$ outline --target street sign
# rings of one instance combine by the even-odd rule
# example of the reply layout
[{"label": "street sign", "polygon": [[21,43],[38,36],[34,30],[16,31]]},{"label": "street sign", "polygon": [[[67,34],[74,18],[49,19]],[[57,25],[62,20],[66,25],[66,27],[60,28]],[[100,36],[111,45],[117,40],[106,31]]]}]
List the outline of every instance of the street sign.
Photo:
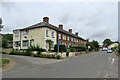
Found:
[{"label": "street sign", "polygon": [[75,52],[78,52],[76,50],[75,48]]},{"label": "street sign", "polygon": [[60,42],[58,42],[58,54],[59,52],[59,48]]},{"label": "street sign", "polygon": [[58,42],[58,45],[60,45],[60,42]]}]

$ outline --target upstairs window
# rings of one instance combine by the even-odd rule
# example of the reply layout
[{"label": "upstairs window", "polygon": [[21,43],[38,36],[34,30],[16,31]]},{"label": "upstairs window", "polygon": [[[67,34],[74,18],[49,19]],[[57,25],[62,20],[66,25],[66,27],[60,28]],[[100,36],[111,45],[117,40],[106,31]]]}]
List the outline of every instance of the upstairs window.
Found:
[{"label": "upstairs window", "polygon": [[59,36],[58,39],[61,39],[61,34],[59,32]]},{"label": "upstairs window", "polygon": [[48,34],[48,30],[46,30],[46,37],[50,36]]},{"label": "upstairs window", "polygon": [[71,41],[73,41],[73,37],[71,37]]},{"label": "upstairs window", "polygon": [[67,38],[68,42],[69,40],[69,35]]},{"label": "upstairs window", "polygon": [[23,36],[27,36],[28,35],[28,31],[23,31]]},{"label": "upstairs window", "polygon": [[15,37],[18,37],[19,35],[19,33],[17,32],[15,32]]},{"label": "upstairs window", "polygon": [[78,44],[78,40],[77,38],[77,42]]},{"label": "upstairs window", "polygon": [[54,32],[52,30],[52,38],[54,38]]},{"label": "upstairs window", "polygon": [[65,40],[64,34],[63,36],[63,40]]},{"label": "upstairs window", "polygon": [[66,35],[64,35],[64,40],[66,40]]}]

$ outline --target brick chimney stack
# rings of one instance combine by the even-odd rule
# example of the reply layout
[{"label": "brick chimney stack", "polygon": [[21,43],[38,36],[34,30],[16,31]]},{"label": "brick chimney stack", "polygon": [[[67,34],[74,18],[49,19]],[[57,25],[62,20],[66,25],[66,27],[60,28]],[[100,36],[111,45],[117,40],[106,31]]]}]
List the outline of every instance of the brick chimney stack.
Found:
[{"label": "brick chimney stack", "polygon": [[63,25],[61,23],[59,26],[60,29],[63,29]]},{"label": "brick chimney stack", "polygon": [[68,29],[70,30],[68,31],[72,33],[72,29]]},{"label": "brick chimney stack", "polygon": [[78,32],[77,32],[74,34],[78,36]]},{"label": "brick chimney stack", "polygon": [[43,17],[43,22],[45,22],[49,23],[49,17]]}]

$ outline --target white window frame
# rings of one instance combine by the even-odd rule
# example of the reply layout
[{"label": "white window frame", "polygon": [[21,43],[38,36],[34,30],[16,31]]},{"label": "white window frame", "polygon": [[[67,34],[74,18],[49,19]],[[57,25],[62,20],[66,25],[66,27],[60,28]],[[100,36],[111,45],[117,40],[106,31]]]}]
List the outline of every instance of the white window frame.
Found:
[{"label": "white window frame", "polygon": [[66,40],[66,35],[64,35],[64,40]]},{"label": "white window frame", "polygon": [[67,40],[69,41],[69,36],[67,36]]},{"label": "white window frame", "polygon": [[61,39],[61,34],[59,32],[58,39]]},{"label": "white window frame", "polygon": [[19,32],[17,32],[19,31],[15,32],[15,37],[18,37],[19,36]]},{"label": "white window frame", "polygon": [[23,36],[27,36],[28,35],[28,31],[26,30],[24,31],[23,32]]},{"label": "white window frame", "polygon": [[46,37],[49,37],[49,34],[47,29],[46,32]]},{"label": "white window frame", "polygon": [[54,38],[54,31],[52,31],[52,32],[51,35],[52,33],[52,38]]},{"label": "white window frame", "polygon": [[65,40],[64,34],[63,36],[63,40]]},{"label": "white window frame", "polygon": [[[28,47],[29,45],[29,41],[27,39],[26,41],[22,41],[23,44],[21,45],[24,47]],[[25,42],[26,42],[26,43],[25,44]]]}]

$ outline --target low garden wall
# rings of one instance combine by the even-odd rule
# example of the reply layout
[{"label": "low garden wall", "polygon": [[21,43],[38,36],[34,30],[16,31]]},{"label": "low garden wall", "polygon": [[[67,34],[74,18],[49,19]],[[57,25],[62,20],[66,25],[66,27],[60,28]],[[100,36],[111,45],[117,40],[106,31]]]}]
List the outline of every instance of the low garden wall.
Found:
[{"label": "low garden wall", "polygon": [[70,52],[69,55],[69,57],[75,56],[75,52]]},{"label": "low garden wall", "polygon": [[2,52],[6,53],[7,54],[8,54],[14,49],[10,48],[6,48],[8,49],[2,49]]}]

